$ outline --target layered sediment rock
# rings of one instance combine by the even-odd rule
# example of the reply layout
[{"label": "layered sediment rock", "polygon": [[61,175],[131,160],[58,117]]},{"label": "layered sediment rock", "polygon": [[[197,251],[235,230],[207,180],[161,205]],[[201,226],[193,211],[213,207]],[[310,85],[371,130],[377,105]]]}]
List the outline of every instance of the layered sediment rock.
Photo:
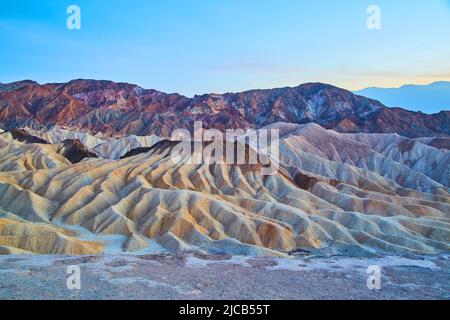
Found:
[{"label": "layered sediment rock", "polygon": [[[20,149],[20,155],[4,151],[0,176],[0,208],[9,218],[16,217],[19,222],[4,221],[2,251],[24,250],[34,252],[83,254],[100,250],[104,236],[121,236],[125,239],[120,250],[133,251],[147,248],[150,239],[172,252],[195,250],[257,255],[282,255],[301,249],[311,250],[328,248],[350,255],[364,255],[379,251],[394,253],[431,253],[450,250],[450,201],[448,173],[449,151],[395,135],[340,134],[314,125],[298,125],[274,124],[280,131],[280,169],[274,176],[261,175],[261,165],[175,163],[172,156],[177,143],[161,141],[147,152],[119,160],[90,159],[73,165],[54,151],[54,145],[28,145],[11,140],[1,148]],[[93,235],[95,244],[86,243],[82,236],[60,230],[65,225],[76,225]]]}]

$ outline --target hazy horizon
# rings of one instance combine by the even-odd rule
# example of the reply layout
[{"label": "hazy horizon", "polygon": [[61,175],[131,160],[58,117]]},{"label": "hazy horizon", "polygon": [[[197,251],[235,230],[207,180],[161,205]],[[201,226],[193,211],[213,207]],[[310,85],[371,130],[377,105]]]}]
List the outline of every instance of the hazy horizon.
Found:
[{"label": "hazy horizon", "polygon": [[57,81],[43,82],[39,81],[29,78],[25,78],[7,82],[0,81],[0,84],[6,85],[9,84],[26,81],[32,81],[37,83],[40,85],[66,83],[73,81],[79,80],[83,80],[87,81],[91,80],[96,81],[109,81],[117,83],[125,83],[133,85],[136,85],[141,88],[155,90],[167,93],[179,94],[188,97],[193,97],[197,95],[212,94],[220,94],[235,93],[256,90],[264,90],[277,89],[287,87],[297,87],[305,84],[312,83],[319,83],[331,85],[342,89],[350,91],[354,93],[368,89],[400,89],[404,87],[411,86],[430,86],[437,83],[446,83],[450,84],[450,81],[444,80],[439,80],[428,83],[421,84],[411,83],[406,83],[398,86],[390,87],[365,87],[359,90],[355,90],[349,89],[344,87],[321,81],[305,82],[299,83],[295,85],[283,85],[272,87],[261,88],[261,87],[252,87],[238,91],[209,92],[205,92],[193,93],[193,95],[185,95],[179,92],[172,91],[167,92],[154,87],[149,87],[143,86],[138,83],[131,81],[115,80],[96,78],[74,78],[67,81]]}]

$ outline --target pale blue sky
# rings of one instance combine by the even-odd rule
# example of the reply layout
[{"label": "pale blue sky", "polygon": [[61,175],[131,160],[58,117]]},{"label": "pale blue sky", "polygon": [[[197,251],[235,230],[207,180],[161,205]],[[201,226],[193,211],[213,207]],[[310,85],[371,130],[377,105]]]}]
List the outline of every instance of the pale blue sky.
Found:
[{"label": "pale blue sky", "polygon": [[[442,80],[450,80],[450,0],[309,0],[129,0],[125,1],[111,0],[0,0],[0,82],[8,82],[24,79],[31,79],[41,82],[62,82],[77,78],[92,78],[128,82],[168,92],[177,92],[190,96],[197,93],[239,91],[254,88],[266,88],[297,85],[304,82],[317,81],[329,83],[353,90],[371,86],[399,86],[406,83],[422,84]],[[367,7],[372,4],[379,5],[382,13],[382,29],[378,31],[366,29]],[[72,4],[80,6],[82,15],[81,30],[66,29],[67,7]]]}]

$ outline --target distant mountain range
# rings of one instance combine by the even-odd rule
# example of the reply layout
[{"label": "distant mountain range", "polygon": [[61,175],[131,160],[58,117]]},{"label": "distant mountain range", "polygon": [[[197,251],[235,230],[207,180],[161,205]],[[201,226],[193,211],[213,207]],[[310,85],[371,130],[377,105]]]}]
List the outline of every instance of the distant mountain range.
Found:
[{"label": "distant mountain range", "polygon": [[162,137],[167,137],[176,129],[183,128],[192,129],[194,120],[202,120],[205,128],[215,128],[222,130],[229,128],[260,128],[278,122],[298,124],[316,123],[325,128],[344,133],[394,133],[413,138],[425,136],[450,136],[450,110],[431,115],[395,108],[389,108],[379,102],[330,85],[319,83],[309,83],[298,86],[264,90],[254,90],[238,93],[216,94],[206,94],[190,98],[177,94],[168,94],[154,90],[148,90],[132,84],[92,80],[74,80],[67,83],[49,84],[41,85],[33,81],[26,80],[9,84],[0,84],[0,127],[7,130],[26,126],[35,129],[48,128],[55,125],[102,134],[109,136],[146,135],[155,134]]},{"label": "distant mountain range", "polygon": [[427,85],[406,85],[399,88],[378,88],[374,87],[354,92],[357,94],[381,101],[381,102],[390,107],[399,107],[408,108],[412,110],[425,112],[426,113],[436,113],[442,110],[450,110],[450,82],[441,81],[443,82],[437,82]]}]

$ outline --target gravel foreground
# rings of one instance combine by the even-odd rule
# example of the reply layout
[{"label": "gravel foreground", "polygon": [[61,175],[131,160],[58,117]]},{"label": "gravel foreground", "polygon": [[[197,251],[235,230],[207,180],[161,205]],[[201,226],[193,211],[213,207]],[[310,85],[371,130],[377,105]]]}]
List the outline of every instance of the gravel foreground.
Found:
[{"label": "gravel foreground", "polygon": [[[73,299],[77,300],[106,299],[189,299],[196,300],[209,299],[242,300],[259,299],[269,300],[288,299],[364,299],[450,299],[450,257],[446,255],[427,257],[403,257],[387,256],[369,259],[340,257],[318,258],[304,257],[290,258],[255,258],[238,256],[185,254],[181,255],[161,254],[117,254],[73,257],[26,255],[0,256],[0,299],[59,299]],[[382,267],[381,290],[369,290],[367,286],[367,268],[373,264]],[[69,266],[78,266],[80,271],[81,288],[69,290],[67,284]]]}]

